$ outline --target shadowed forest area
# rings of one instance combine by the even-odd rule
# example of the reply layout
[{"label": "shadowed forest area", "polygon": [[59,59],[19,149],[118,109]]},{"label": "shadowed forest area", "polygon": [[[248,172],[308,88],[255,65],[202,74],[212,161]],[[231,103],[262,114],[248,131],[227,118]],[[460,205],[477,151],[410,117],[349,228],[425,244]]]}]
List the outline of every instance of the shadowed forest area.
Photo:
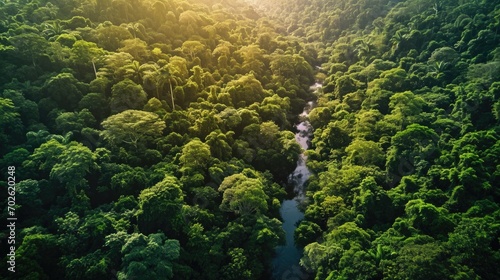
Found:
[{"label": "shadowed forest area", "polygon": [[[228,279],[271,279],[275,248],[286,241],[279,210],[287,194],[287,181],[303,150],[296,141],[294,125],[307,102],[316,101],[308,119],[315,131],[306,156],[311,176],[306,183],[306,198],[301,206],[305,216],[295,230],[295,243],[303,249],[300,274],[289,273],[278,279],[395,279],[497,279],[500,271],[500,1],[494,0],[19,0],[0,0],[0,201],[2,225],[15,218],[15,232],[3,226],[0,232],[2,258],[1,279]],[[15,249],[15,272],[10,271],[9,255]],[[324,85],[316,93],[309,89],[316,81]]]}]

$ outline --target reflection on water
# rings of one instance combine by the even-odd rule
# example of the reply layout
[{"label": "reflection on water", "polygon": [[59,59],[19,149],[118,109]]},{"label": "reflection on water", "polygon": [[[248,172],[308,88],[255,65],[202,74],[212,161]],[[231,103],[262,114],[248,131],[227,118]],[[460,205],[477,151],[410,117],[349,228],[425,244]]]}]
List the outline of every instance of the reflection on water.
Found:
[{"label": "reflection on water", "polygon": [[[294,198],[289,200],[284,200],[281,205],[280,214],[283,220],[283,226],[286,236],[286,242],[284,246],[278,246],[276,249],[276,256],[273,262],[273,279],[280,280],[288,279],[301,280],[309,279],[307,273],[300,267],[299,262],[302,255],[302,249],[297,248],[294,239],[294,232],[297,226],[298,222],[304,218],[304,214],[299,209],[300,203],[304,201],[305,197],[304,185],[310,176],[310,172],[306,166],[307,156],[302,152],[297,162],[297,166],[293,173],[289,175],[289,181],[294,187]],[[303,150],[307,150],[309,146],[312,135],[312,128],[310,124],[307,120],[308,115],[313,106],[313,102],[309,102],[302,113],[299,116],[301,122],[295,126],[297,130],[295,138]]]}]

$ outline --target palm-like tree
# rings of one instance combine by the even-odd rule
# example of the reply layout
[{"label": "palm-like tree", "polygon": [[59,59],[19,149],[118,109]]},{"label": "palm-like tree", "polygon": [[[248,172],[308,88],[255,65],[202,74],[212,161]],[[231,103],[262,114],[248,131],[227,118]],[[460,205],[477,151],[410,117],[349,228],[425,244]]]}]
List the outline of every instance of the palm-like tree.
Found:
[{"label": "palm-like tree", "polygon": [[42,29],[42,33],[45,37],[46,39],[50,41],[54,40],[55,37],[64,33],[68,33],[68,30],[66,30],[61,26],[59,21],[54,21],[50,23],[46,22],[41,25]]},{"label": "palm-like tree", "polygon": [[131,22],[132,20],[130,17],[134,10],[132,4],[128,2],[130,1],[120,0],[115,0],[111,2],[111,6],[108,9],[109,14],[115,16],[116,18],[115,22]]},{"label": "palm-like tree", "polygon": [[433,73],[438,74],[442,73],[448,68],[449,64],[449,63],[442,61],[436,61],[435,63],[431,65],[432,74]]},{"label": "palm-like tree", "polygon": [[398,49],[401,42],[404,41],[405,37],[402,31],[400,30],[398,30],[390,40],[391,44],[392,43],[395,50]]},{"label": "palm-like tree", "polygon": [[180,78],[178,76],[178,72],[176,68],[171,64],[167,64],[161,67],[158,66],[158,64],[154,64],[154,69],[146,70],[143,79],[145,83],[152,83],[156,90],[156,97],[160,100],[160,92],[167,82],[169,85],[172,107],[172,110],[175,110],[175,102],[173,90],[173,84],[175,83],[177,87]]},{"label": "palm-like tree", "polygon": [[165,21],[168,10],[165,4],[166,3],[164,3],[160,1],[157,1],[153,3],[150,8],[150,11],[153,16],[153,17],[157,23],[161,23]]},{"label": "palm-like tree", "polygon": [[134,81],[135,83],[140,84],[144,81],[144,77],[147,73],[148,71],[155,70],[155,68],[154,64],[140,64],[140,62],[133,60],[132,62],[122,67],[123,74],[125,78],[128,78]]},{"label": "palm-like tree", "polygon": [[370,42],[371,41],[360,40],[355,49],[355,51],[359,59],[365,63],[365,65],[367,64],[368,60],[371,55],[373,51],[373,47]]},{"label": "palm-like tree", "polygon": [[140,23],[134,22],[136,23],[132,23],[124,24],[126,29],[132,34],[134,38],[138,38],[144,40],[146,39],[145,32],[145,27]]}]

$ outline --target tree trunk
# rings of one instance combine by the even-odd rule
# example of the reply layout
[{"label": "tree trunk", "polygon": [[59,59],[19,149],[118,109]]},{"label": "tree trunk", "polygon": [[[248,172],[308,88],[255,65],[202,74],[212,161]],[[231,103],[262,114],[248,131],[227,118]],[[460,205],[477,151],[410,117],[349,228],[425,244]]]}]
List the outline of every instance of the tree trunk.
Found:
[{"label": "tree trunk", "polygon": [[175,109],[174,96],[173,94],[172,83],[169,83],[170,87],[170,91],[172,104],[172,111],[176,110]]},{"label": "tree trunk", "polygon": [[97,77],[97,73],[95,63],[93,59],[91,60],[93,67],[94,73],[97,80],[98,75]]}]

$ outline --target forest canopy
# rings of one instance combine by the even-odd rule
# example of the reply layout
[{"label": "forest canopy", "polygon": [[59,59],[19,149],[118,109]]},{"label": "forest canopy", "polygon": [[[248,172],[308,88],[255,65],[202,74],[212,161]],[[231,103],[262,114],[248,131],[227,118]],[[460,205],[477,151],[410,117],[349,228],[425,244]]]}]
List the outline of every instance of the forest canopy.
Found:
[{"label": "forest canopy", "polygon": [[[313,174],[306,183],[306,200],[301,206],[305,216],[295,229],[295,243],[304,250],[300,265],[304,272],[293,277],[320,279],[496,279],[500,273],[500,162],[500,1],[404,0],[269,0],[130,0],[114,1],[0,0],[0,174],[2,221],[15,216],[15,243],[2,242],[12,234],[7,227],[0,232],[2,253],[15,249],[15,273],[7,271],[9,256],[3,255],[2,275],[9,279],[270,279],[275,248],[286,241],[279,210],[287,194],[287,180],[303,151],[294,138],[294,126],[306,102],[315,101],[308,118],[315,131],[307,154],[307,166]],[[309,87],[318,81],[323,86],[313,94]],[[15,207],[8,200],[15,195]]]}]

